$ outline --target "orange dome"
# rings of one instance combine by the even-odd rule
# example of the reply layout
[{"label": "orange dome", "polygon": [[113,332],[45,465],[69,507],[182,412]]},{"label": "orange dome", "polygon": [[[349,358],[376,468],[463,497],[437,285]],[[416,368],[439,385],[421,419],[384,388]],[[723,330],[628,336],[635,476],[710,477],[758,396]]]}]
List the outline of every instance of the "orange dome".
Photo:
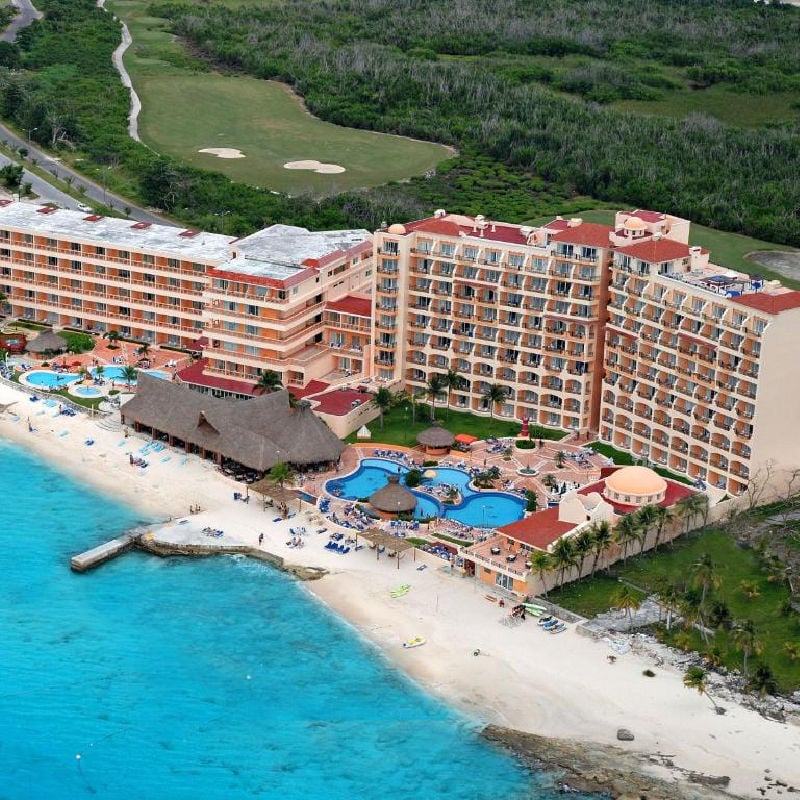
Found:
[{"label": "orange dome", "polygon": [[625,229],[633,231],[642,231],[646,229],[645,223],[641,220],[635,217],[631,217],[626,220],[624,227]]},{"label": "orange dome", "polygon": [[638,504],[642,502],[660,502],[665,497],[667,485],[666,480],[650,468],[639,466],[627,466],[616,471],[605,479],[605,494],[611,498],[620,502],[632,504]]},{"label": "orange dome", "polygon": [[396,223],[389,226],[387,230],[388,233],[398,235],[403,235],[407,233],[405,226],[398,223]]}]

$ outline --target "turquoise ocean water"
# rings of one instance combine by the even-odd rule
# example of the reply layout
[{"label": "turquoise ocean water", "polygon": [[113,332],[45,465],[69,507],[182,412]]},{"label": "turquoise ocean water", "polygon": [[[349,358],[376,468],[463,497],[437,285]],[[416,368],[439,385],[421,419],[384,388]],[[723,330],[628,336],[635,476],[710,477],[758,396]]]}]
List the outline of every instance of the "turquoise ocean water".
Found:
[{"label": "turquoise ocean water", "polygon": [[3,518],[0,556],[0,796],[4,800],[68,800],[91,797],[125,800],[238,800],[242,798],[346,798],[505,799],[551,797],[546,776],[532,777],[506,756],[481,743],[469,721],[422,693],[296,584],[266,566],[232,558],[164,560],[130,553],[87,575],[73,575],[68,557],[138,522],[133,511],[89,491],[18,450],[0,444],[0,494]]}]

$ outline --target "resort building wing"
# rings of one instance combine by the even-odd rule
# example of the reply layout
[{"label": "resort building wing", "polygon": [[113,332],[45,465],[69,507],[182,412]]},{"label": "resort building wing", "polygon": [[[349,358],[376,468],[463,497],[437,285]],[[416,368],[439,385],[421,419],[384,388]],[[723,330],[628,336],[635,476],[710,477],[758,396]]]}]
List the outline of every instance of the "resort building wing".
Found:
[{"label": "resort building wing", "polygon": [[223,399],[193,391],[187,387],[140,373],[136,396],[121,407],[122,421],[138,430],[148,430],[155,437],[167,436],[171,444],[183,444],[187,450],[217,460],[229,459],[250,469],[263,472],[282,462],[298,466],[336,462],[346,447],[311,410],[309,404],[302,401],[292,408],[288,392],[280,391],[245,400]]}]

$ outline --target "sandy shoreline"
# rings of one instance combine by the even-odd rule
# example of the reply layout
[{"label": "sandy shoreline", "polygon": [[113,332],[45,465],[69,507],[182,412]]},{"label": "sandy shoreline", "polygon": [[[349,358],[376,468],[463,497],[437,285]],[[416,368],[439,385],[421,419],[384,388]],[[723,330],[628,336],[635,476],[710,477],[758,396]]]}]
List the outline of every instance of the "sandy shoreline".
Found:
[{"label": "sandy shoreline", "polygon": [[[53,416],[57,410],[0,384],[0,404],[17,403],[0,416],[0,436],[33,451],[72,476],[131,504],[150,520],[187,519],[155,531],[164,542],[203,542],[201,528],[208,525],[225,531],[224,544],[257,547],[259,533],[264,533],[264,549],[298,565],[324,568],[331,574],[304,586],[381,649],[390,660],[428,690],[481,721],[549,737],[621,747],[630,752],[665,755],[680,770],[730,776],[729,793],[760,798],[766,773],[800,789],[800,725],[766,720],[754,712],[726,702],[727,715],[715,716],[707,699],[683,687],[680,673],[669,667],[656,668],[656,678],[643,677],[642,671],[653,664],[631,652],[609,666],[607,645],[576,634],[573,626],[557,637],[544,633],[530,620],[515,629],[499,623],[506,612],[485,599],[485,591],[427,555],[409,556],[397,564],[366,549],[342,557],[324,549],[327,539],[305,515],[278,523],[256,503],[233,502],[232,493],[240,488],[205,462],[168,449],[150,456],[147,470],[129,466],[128,452],[135,452],[147,442],[133,436],[126,440],[121,431],[108,431],[89,418]],[[304,525],[309,531],[304,549],[288,549],[291,525]],[[672,782],[679,773],[647,762],[642,768]],[[402,642],[418,634],[428,640],[424,647],[404,651]],[[405,582],[413,588],[403,598],[390,599],[389,590]],[[616,733],[621,726],[636,734],[634,742],[617,742]],[[98,543],[75,540],[75,553]],[[199,503],[205,511],[189,518],[189,506]],[[770,787],[765,796],[776,796],[778,790]],[[27,432],[27,417],[36,431]]]}]

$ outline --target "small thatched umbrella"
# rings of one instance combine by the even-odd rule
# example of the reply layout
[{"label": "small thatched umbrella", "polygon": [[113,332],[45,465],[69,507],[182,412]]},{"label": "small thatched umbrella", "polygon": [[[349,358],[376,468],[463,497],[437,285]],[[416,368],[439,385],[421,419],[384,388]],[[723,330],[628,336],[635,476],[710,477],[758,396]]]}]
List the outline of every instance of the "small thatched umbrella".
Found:
[{"label": "small thatched umbrella", "polygon": [[401,478],[397,475],[389,475],[388,484],[368,497],[370,505],[377,510],[382,512],[395,515],[413,511],[417,504],[417,497],[398,483]]},{"label": "small thatched umbrella", "polygon": [[417,436],[417,442],[424,447],[428,451],[432,451],[441,452],[449,450],[455,440],[455,436],[450,431],[443,427],[438,421],[434,421],[431,427],[420,432]]},{"label": "small thatched umbrella", "polygon": [[[249,488],[250,490],[265,497],[270,497],[274,502],[279,504],[283,503],[288,506],[293,501],[298,499],[298,495],[296,491],[282,485],[266,477],[254,483]],[[265,511],[267,506],[265,501]]]},{"label": "small thatched umbrella", "polygon": [[54,331],[50,330],[42,331],[35,339],[28,342],[26,349],[32,353],[59,353],[64,351],[68,346],[66,340]]}]

